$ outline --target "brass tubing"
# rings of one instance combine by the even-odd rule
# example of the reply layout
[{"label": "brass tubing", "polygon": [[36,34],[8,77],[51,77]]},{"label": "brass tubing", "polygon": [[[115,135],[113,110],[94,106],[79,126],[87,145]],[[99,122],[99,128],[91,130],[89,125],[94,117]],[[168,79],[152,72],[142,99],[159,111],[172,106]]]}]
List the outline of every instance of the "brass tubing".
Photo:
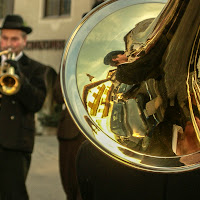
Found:
[{"label": "brass tubing", "polygon": [[9,50],[5,50],[0,52],[0,56],[3,55],[7,54],[11,52],[11,49],[7,49]]}]

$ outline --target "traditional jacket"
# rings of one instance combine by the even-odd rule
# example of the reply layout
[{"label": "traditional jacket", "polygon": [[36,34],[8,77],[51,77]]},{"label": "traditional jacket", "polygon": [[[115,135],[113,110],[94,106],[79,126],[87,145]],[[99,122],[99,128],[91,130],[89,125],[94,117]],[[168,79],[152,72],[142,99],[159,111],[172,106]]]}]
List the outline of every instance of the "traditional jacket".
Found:
[{"label": "traditional jacket", "polygon": [[1,94],[0,102],[0,146],[7,149],[23,151],[28,152],[32,152],[33,150],[35,129],[34,113],[40,110],[42,106],[45,99],[46,94],[46,90],[44,76],[46,68],[44,65],[29,58],[24,54],[19,60],[20,69],[24,77],[22,80],[21,87],[18,93],[9,96],[7,95]]}]

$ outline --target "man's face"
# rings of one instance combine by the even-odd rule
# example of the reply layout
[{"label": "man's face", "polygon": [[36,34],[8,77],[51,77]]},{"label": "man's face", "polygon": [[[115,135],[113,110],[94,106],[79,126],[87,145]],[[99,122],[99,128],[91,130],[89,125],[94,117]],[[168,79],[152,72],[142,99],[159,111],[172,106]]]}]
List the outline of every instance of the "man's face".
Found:
[{"label": "man's face", "polygon": [[119,63],[116,65],[119,65],[128,61],[128,59],[126,55],[124,54],[118,54],[117,57],[112,59],[113,61]]},{"label": "man's face", "polygon": [[2,29],[1,33],[1,37],[0,41],[1,49],[2,51],[11,48],[13,52],[15,52],[16,55],[22,51],[26,45],[26,36],[23,32],[23,31],[15,29]]}]

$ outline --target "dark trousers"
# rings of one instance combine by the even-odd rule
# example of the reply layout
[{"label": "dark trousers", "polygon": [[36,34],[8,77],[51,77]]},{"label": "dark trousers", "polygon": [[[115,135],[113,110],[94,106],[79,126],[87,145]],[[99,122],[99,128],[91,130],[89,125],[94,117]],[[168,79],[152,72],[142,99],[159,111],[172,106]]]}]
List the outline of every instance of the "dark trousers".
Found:
[{"label": "dark trousers", "polygon": [[80,187],[81,194],[83,200],[112,200],[110,199],[119,200],[135,200],[139,199],[143,200],[147,199],[162,200],[183,200],[194,199],[199,196],[199,191],[200,169],[189,172],[180,173],[174,174],[168,174],[152,173],[143,171],[126,166],[112,159],[105,155],[87,141],[82,144],[78,153],[77,160],[77,174]]},{"label": "dark trousers", "polygon": [[29,199],[25,183],[28,172],[30,165],[31,158],[31,154],[22,152],[16,151],[7,150],[0,148],[0,200],[27,200]]}]

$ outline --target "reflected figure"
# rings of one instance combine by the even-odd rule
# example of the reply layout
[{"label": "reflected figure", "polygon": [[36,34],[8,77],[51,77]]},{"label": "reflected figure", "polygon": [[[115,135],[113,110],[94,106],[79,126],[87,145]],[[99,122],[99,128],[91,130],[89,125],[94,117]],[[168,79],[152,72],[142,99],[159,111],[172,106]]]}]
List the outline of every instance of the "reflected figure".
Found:
[{"label": "reflected figure", "polygon": [[[116,76],[118,69],[118,67],[135,62],[139,57],[133,53],[144,46],[143,39],[137,39],[146,31],[148,31],[148,27],[150,26],[154,19],[152,18],[141,21],[140,23],[136,24],[134,28],[126,34],[124,38],[126,51],[121,51],[117,50],[109,52],[104,58],[104,64],[116,67],[113,77],[113,83],[115,86],[115,94],[113,94],[114,103],[113,108],[111,112],[111,131],[121,136],[120,139],[122,144],[138,151],[143,152],[146,147],[147,149],[148,142],[153,130],[158,123],[163,120],[164,110],[164,106],[160,106],[163,102],[163,101],[160,95],[158,86],[160,80],[151,79],[144,81],[138,82],[134,82],[130,85],[124,83],[120,83]],[[144,69],[140,68],[140,72],[145,75]],[[162,76],[159,73],[158,79]],[[137,72],[135,75],[139,78]]]},{"label": "reflected figure", "polygon": [[116,79],[120,82],[128,84],[137,84],[142,82],[151,78],[157,79],[160,78],[161,74],[163,73],[161,68],[157,67],[160,65],[162,59],[162,55],[163,55],[168,43],[167,39],[165,37],[161,36],[160,40],[157,44],[157,45],[153,47],[150,53],[145,56],[144,55],[142,56],[143,51],[139,53],[141,54],[137,54],[137,59],[133,62],[129,63],[125,63],[118,66],[116,74]]},{"label": "reflected figure", "polygon": [[104,63],[105,65],[109,65],[115,67],[116,67],[121,64],[129,61],[128,60],[128,59],[124,51],[121,51],[117,50],[119,51],[114,51],[110,52],[106,55],[104,59]]},{"label": "reflected figure", "polygon": [[128,32],[124,37],[125,47],[125,55],[127,56],[128,60],[129,63],[133,62],[137,59],[140,57],[134,52],[137,52],[138,49],[140,49],[145,46],[146,38],[148,34],[148,32],[150,32],[153,27],[154,23],[155,25],[154,19],[156,18],[150,18],[141,21],[135,25],[135,27]]},{"label": "reflected figure", "polygon": [[[155,130],[152,131],[152,139],[150,136],[150,144],[146,153],[158,156],[164,156],[175,155],[172,150],[172,139],[174,136],[173,126],[179,125],[185,129],[186,125],[190,121],[189,107],[187,103],[186,84],[187,73],[181,75],[181,81],[177,84],[183,86],[180,91],[177,90],[177,95],[172,89],[172,85],[168,85],[172,78],[168,76],[175,70],[170,68],[171,71],[167,71],[169,66],[165,64],[165,58],[167,57],[168,61],[171,60],[166,55],[166,48],[171,45],[170,41],[177,41],[173,37],[181,20],[182,16],[188,5],[189,1],[170,1],[167,6],[158,19],[156,19],[157,23],[149,37],[147,39],[145,44],[141,44],[138,49],[134,49],[131,54],[136,59],[132,59],[132,62],[126,62],[117,65],[116,74],[116,80],[122,83],[129,84],[140,85],[137,89],[129,93],[129,97],[134,98],[138,95],[144,94],[142,91],[146,83],[150,80],[154,80],[160,85],[162,85],[160,93],[155,99],[150,99],[151,101],[145,104],[146,109],[142,109],[141,112],[145,111],[146,116],[153,115],[161,103],[163,106],[162,115],[158,121],[158,125],[155,126]],[[164,141],[162,142],[158,140],[159,136],[165,140],[169,140],[168,147],[163,151],[159,151],[160,147],[165,147]],[[179,113],[180,116],[174,116],[176,121],[173,122],[172,115],[170,120],[168,108],[173,116],[176,111],[176,107],[178,107]],[[174,12],[169,21],[169,16],[168,9],[172,9]],[[154,23],[149,23],[149,26],[154,26]],[[154,146],[156,154],[155,155],[152,146]],[[180,123],[180,122],[184,117],[184,122]],[[166,126],[166,123],[170,123],[170,126]],[[184,89],[186,90],[182,93],[179,93]],[[174,95],[172,99],[171,96],[172,92]],[[173,91],[169,94],[169,90]],[[140,103],[144,102],[141,99]],[[176,100],[176,105],[173,104]],[[171,52],[170,55],[174,57]],[[172,108],[175,109],[173,113]]]}]

